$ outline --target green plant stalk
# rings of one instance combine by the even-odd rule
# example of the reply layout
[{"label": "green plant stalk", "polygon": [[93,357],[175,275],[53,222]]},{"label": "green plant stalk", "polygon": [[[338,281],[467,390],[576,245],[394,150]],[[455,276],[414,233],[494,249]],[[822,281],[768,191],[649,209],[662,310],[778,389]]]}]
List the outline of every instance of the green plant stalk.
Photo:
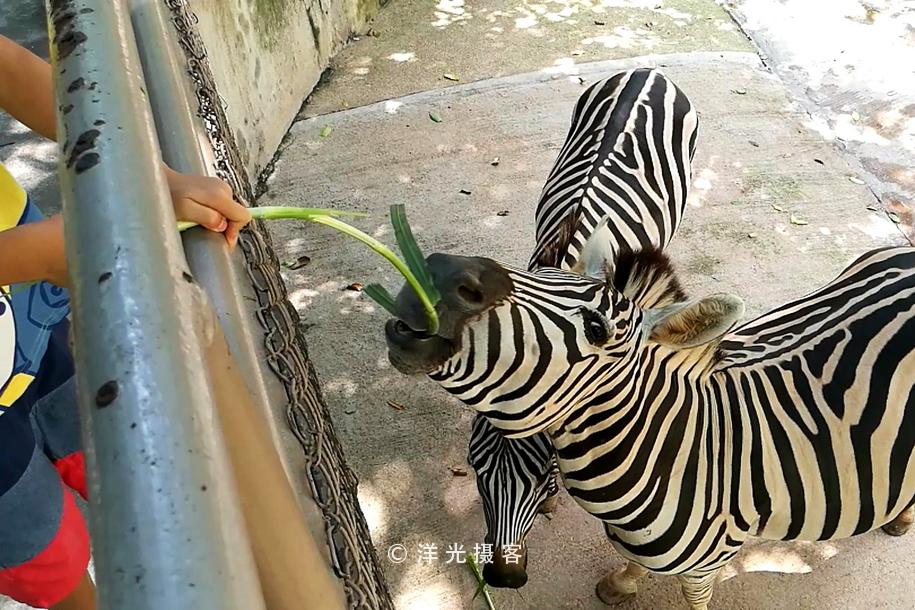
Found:
[{"label": "green plant stalk", "polygon": [[[285,219],[289,219],[310,220],[313,216],[320,215],[335,217],[365,217],[366,213],[334,210],[330,209],[298,207],[276,206],[251,207],[249,210],[253,218],[266,220]],[[187,221],[178,221],[178,228],[180,232],[184,231],[198,225],[198,223]]]},{"label": "green plant stalk", "polygon": [[439,328],[439,322],[435,306],[429,298],[418,279],[403,261],[391,250],[379,241],[356,228],[344,222],[329,216],[315,215],[307,220],[328,226],[346,234],[362,242],[389,261],[405,278],[420,300],[429,323],[428,334],[435,334]]},{"label": "green plant stalk", "polygon": [[477,582],[478,586],[477,591],[474,598],[482,592],[484,600],[486,602],[488,610],[497,610],[493,600],[489,592],[488,587],[472,553],[467,553],[467,563]]},{"label": "green plant stalk", "polygon": [[[356,228],[334,217],[337,216],[364,216],[364,214],[353,212],[346,212],[317,208],[308,208],[277,206],[266,206],[249,208],[252,217],[265,220],[288,219],[295,219],[313,222],[333,228],[362,242],[391,263],[405,278],[420,300],[429,323],[428,334],[435,334],[440,326],[434,304],[424,289],[422,284],[406,264],[391,250],[379,241]],[[178,222],[179,231],[183,231],[197,225],[197,223]]]}]

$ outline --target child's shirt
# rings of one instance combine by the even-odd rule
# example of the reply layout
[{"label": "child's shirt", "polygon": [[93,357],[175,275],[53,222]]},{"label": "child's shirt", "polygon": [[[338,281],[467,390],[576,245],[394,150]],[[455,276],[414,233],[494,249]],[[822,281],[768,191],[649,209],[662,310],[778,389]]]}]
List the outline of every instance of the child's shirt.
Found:
[{"label": "child's shirt", "polygon": [[[69,306],[67,290],[43,282],[0,287],[0,498],[21,481],[36,451],[41,451],[50,457],[60,457],[72,452],[80,445],[75,399],[55,410],[45,419],[36,419],[38,406],[42,405],[71,379],[74,373],[67,339]],[[0,232],[42,219],[42,215],[6,169],[0,163]]]},{"label": "child's shirt", "polygon": [[[0,419],[23,396],[36,377],[54,327],[69,315],[68,291],[44,282],[0,287]],[[0,162],[0,231],[40,220],[44,217],[30,201],[26,193]]]}]

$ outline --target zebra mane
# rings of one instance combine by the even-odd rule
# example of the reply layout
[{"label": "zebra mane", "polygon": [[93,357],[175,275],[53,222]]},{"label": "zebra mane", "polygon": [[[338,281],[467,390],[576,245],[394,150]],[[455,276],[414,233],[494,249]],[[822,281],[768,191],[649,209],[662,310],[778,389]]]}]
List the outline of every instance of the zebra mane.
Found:
[{"label": "zebra mane", "polygon": [[542,247],[540,251],[532,262],[532,266],[543,267],[562,268],[562,264],[578,228],[581,214],[580,208],[576,205],[571,212],[564,217],[557,225],[553,239]]},{"label": "zebra mane", "polygon": [[619,253],[612,271],[613,277],[608,279],[614,288],[619,291],[637,306],[643,309],[657,308],[686,300],[687,296],[668,256],[655,246],[638,250],[624,249]]}]

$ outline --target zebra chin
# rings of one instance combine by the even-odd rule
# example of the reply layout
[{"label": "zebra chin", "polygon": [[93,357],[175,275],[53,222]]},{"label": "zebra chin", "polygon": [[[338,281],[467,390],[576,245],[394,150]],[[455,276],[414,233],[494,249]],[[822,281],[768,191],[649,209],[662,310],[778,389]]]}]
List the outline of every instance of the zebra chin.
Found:
[{"label": "zebra chin", "polygon": [[386,323],[385,330],[389,361],[400,372],[407,375],[422,374],[428,374],[442,366],[456,351],[455,344],[448,339],[437,335],[430,335],[420,331],[415,331],[401,321],[392,319]]}]

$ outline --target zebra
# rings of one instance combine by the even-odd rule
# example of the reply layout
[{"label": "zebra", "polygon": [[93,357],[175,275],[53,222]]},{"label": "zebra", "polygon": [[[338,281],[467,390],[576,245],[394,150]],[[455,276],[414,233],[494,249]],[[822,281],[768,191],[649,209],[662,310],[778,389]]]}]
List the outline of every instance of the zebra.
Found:
[{"label": "zebra", "polygon": [[[685,210],[698,128],[698,116],[688,97],[658,69],[641,68],[622,72],[596,82],[583,91],[573,109],[569,131],[541,193],[536,212],[536,245],[527,268],[532,271],[545,267],[575,270],[579,250],[600,220],[608,217],[613,230],[612,245],[614,252],[652,247],[664,249],[674,234]],[[542,433],[521,439],[508,439],[484,417],[477,414],[472,425],[467,462],[474,469],[486,525],[486,542],[493,545],[493,558],[483,566],[483,578],[492,586],[517,588],[527,583],[525,539],[539,512],[550,512],[556,503],[558,469],[549,435]],[[511,560],[502,549],[515,547]]]},{"label": "zebra", "polygon": [[[390,320],[385,327],[389,360],[402,374],[424,373],[512,439],[547,433],[556,452],[564,486],[579,505],[602,521],[612,545],[629,562],[624,569],[607,574],[597,585],[598,597],[610,604],[636,594],[638,580],[648,572],[675,575],[692,610],[707,610],[717,575],[751,535],[774,540],[829,540],[853,536],[887,525],[904,529],[912,519],[915,478],[915,247],[883,247],[862,255],[825,286],[742,325],[744,301],[727,293],[688,300],[668,258],[654,248],[617,255],[608,248],[613,235],[606,221],[595,229],[578,256],[582,274],[551,268],[528,271],[506,267],[490,259],[433,254],[426,260],[443,300],[439,304],[441,331],[434,336],[410,327],[423,314],[418,300],[406,286],[396,300],[404,321]],[[647,294],[656,295],[653,309],[636,305]]]}]

